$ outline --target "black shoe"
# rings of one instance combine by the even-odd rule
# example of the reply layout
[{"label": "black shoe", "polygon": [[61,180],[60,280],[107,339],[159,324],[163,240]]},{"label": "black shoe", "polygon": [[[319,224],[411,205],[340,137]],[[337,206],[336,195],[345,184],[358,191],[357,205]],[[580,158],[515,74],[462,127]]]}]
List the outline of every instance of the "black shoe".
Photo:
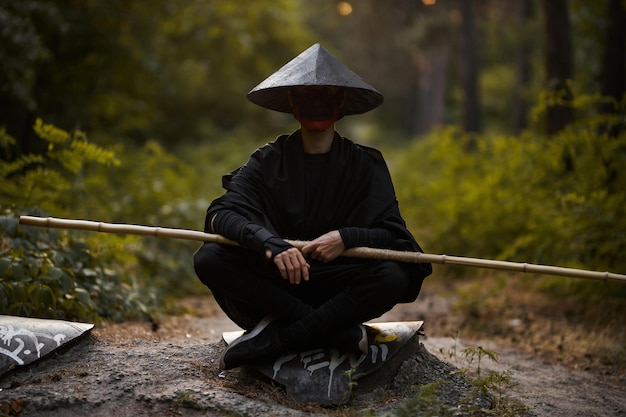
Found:
[{"label": "black shoe", "polygon": [[364,325],[360,324],[358,325],[352,326],[335,334],[331,338],[331,345],[343,352],[358,355],[367,355],[369,347],[366,329]]},{"label": "black shoe", "polygon": [[268,316],[259,322],[254,329],[235,340],[225,349],[220,359],[219,368],[225,370],[232,369],[249,363],[253,363],[276,358],[280,356],[283,352],[283,348],[278,336],[279,322],[272,317]]}]

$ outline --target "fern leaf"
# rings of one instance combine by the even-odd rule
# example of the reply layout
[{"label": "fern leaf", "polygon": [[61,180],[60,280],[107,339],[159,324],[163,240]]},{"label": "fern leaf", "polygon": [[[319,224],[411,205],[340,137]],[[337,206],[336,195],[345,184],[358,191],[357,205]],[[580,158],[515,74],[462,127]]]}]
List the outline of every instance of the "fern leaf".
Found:
[{"label": "fern leaf", "polygon": [[84,162],[91,161],[108,166],[113,165],[117,166],[120,165],[120,161],[115,156],[114,152],[103,148],[92,143],[87,142],[83,140],[74,140],[71,144],[71,148],[82,156]]},{"label": "fern leaf", "polygon": [[6,132],[6,128],[2,127],[1,129],[0,127],[0,148],[8,149],[9,148],[13,146],[17,143],[15,139]]},{"label": "fern leaf", "polygon": [[44,124],[41,118],[37,118],[34,128],[35,133],[42,139],[52,144],[63,144],[67,143],[70,139],[71,135],[66,131],[55,126],[51,124]]},{"label": "fern leaf", "polygon": [[25,155],[22,155],[14,161],[8,162],[4,161],[0,161],[0,175],[4,178],[10,175],[21,171],[30,166],[36,164],[40,164],[45,162],[45,158],[40,155],[29,154]]}]

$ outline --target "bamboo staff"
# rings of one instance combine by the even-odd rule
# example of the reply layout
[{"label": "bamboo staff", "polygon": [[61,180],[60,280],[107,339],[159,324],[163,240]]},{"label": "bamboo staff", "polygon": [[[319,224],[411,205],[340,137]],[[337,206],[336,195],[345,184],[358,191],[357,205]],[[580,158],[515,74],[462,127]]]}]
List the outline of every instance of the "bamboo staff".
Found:
[{"label": "bamboo staff", "polygon": [[[445,265],[456,265],[532,273],[626,283],[626,275],[612,273],[534,264],[492,260],[454,256],[428,254],[416,252],[360,247],[346,250],[341,256],[387,260],[412,263],[433,263]],[[19,224],[42,227],[72,229],[122,234],[130,234],[218,243],[232,245],[237,245],[237,243],[220,235],[190,230],[122,224],[116,224],[92,221],[63,219],[47,217],[20,216]],[[287,240],[287,242],[300,249],[308,242]]]}]

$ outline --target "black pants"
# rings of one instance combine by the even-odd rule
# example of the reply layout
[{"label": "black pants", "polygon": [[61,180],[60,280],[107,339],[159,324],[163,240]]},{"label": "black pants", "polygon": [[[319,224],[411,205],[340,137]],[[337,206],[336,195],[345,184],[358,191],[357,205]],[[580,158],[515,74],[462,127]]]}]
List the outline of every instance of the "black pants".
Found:
[{"label": "black pants", "polygon": [[[309,259],[310,269],[310,279],[297,285],[291,284],[282,278],[274,263],[244,248],[213,243],[206,243],[194,254],[194,267],[199,278],[211,291],[225,313],[240,327],[250,331],[265,315],[271,314],[283,320],[293,322],[320,308],[326,308],[327,312],[321,317],[327,317],[329,328],[339,329],[376,318],[390,309],[402,299],[409,287],[409,266],[398,262],[340,257],[328,264]],[[328,308],[330,300],[334,305]]]}]

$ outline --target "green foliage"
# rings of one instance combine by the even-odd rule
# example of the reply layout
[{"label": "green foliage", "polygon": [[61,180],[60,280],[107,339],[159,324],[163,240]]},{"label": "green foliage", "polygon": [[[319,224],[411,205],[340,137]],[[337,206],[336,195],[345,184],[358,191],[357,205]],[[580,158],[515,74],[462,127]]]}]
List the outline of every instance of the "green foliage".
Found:
[{"label": "green foliage", "polygon": [[[461,403],[462,407],[468,410],[467,415],[474,416],[480,416],[491,415],[501,417],[511,417],[524,415],[527,410],[524,405],[513,400],[505,394],[515,385],[511,382],[512,371],[508,370],[500,372],[489,370],[485,373],[482,367],[483,360],[486,358],[494,362],[498,362],[498,353],[489,349],[479,346],[465,348],[461,351],[461,355],[471,368],[475,364],[474,368],[461,369],[461,372],[466,373],[471,372],[474,376],[471,380],[471,388],[465,395]],[[491,396],[492,400],[491,407],[488,409],[478,406],[476,399],[481,396]]]},{"label": "green foliage", "polygon": [[10,132],[21,139],[26,133],[16,120],[28,117],[24,112],[36,109],[38,115],[59,125],[72,126],[79,123],[100,141],[123,137],[140,143],[152,139],[173,145],[179,142],[204,139],[215,130],[232,128],[239,125],[242,119],[254,119],[261,125],[271,124],[272,119],[253,106],[246,106],[245,93],[311,42],[311,36],[302,24],[297,4],[289,0],[258,0],[243,7],[229,0],[174,0],[155,5],[152,0],[118,1],[96,0],[20,0],[20,2],[0,1],[0,24],[3,28],[0,38],[0,103],[13,105],[9,114],[0,115],[0,124],[10,125]]},{"label": "green foliage", "polygon": [[420,386],[415,388],[414,392],[409,400],[391,412],[383,415],[386,417],[409,417],[413,416],[436,417],[446,417],[454,415],[448,407],[440,402],[438,396],[442,383],[439,381]]},{"label": "green foliage", "polygon": [[[138,240],[116,237],[103,237],[93,241],[64,233],[49,232],[44,229],[18,226],[17,212],[42,214],[53,211],[61,216],[68,214],[75,204],[74,190],[87,179],[89,168],[95,164],[107,169],[115,168],[120,162],[113,152],[89,143],[84,133],[78,131],[70,132],[42,122],[39,118],[34,127],[36,134],[46,146],[44,154],[26,154],[13,159],[15,140],[4,131],[0,131],[0,145],[4,156],[0,161],[0,205],[5,211],[0,219],[2,238],[0,265],[0,279],[4,314],[85,320],[104,318],[116,320],[145,317],[156,302],[157,296],[155,289],[141,285],[127,266],[137,263],[136,249]],[[34,205],[41,207],[37,209],[26,208]]]},{"label": "green foliage", "polygon": [[498,353],[482,347],[469,347],[457,352],[457,339],[455,336],[453,348],[446,352],[440,351],[459,367],[450,374],[458,378],[459,384],[465,384],[467,388],[455,404],[443,404],[441,396],[447,390],[444,379],[427,384],[414,387],[414,393],[410,399],[384,416],[391,417],[418,416],[494,416],[509,417],[525,415],[526,407],[506,395],[507,391],[513,386],[511,379],[512,372],[507,370],[501,372],[489,371],[485,373],[482,367],[483,360],[487,358],[497,363]]},{"label": "green foliage", "polygon": [[106,167],[119,165],[119,161],[113,152],[88,142],[86,135],[80,131],[69,132],[48,124],[44,124],[41,119],[37,119],[34,128],[35,133],[46,145],[44,154],[26,154],[16,155],[15,147],[16,141],[3,130],[0,130],[0,149],[5,157],[0,158],[0,205],[10,205],[17,207],[37,206],[47,211],[62,211],[66,207],[71,206],[71,201],[63,201],[63,194],[72,188],[72,182],[81,171],[89,164],[99,164]]},{"label": "green foliage", "polygon": [[85,321],[96,321],[103,318],[117,320],[148,317],[156,302],[155,291],[142,289],[131,275],[121,275],[122,267],[111,262],[106,263],[94,256],[90,247],[84,241],[69,234],[38,228],[19,226],[17,217],[12,212],[5,212],[0,218],[1,245],[0,250],[0,297],[4,301],[0,307],[0,314]]},{"label": "green foliage", "polygon": [[[12,161],[0,160],[0,168],[3,173],[0,206],[12,207],[19,213],[31,212],[25,204],[37,203],[51,216],[202,230],[204,214],[211,200],[221,193],[221,176],[246,162],[248,153],[258,145],[248,139],[227,137],[223,141],[195,145],[179,150],[185,159],[170,152],[156,142],[150,141],[143,146],[117,145],[115,152],[90,144],[82,132],[68,132],[38,120],[34,130],[45,145],[43,154],[22,156]],[[156,300],[166,300],[183,295],[209,292],[196,278],[193,270],[192,255],[200,243],[195,242],[88,232],[73,232],[71,239],[86,246],[93,262],[102,270],[125,278],[111,277],[111,285],[119,287],[109,292],[125,302],[135,303],[141,291],[149,292],[149,303],[152,309]],[[100,295],[103,312],[109,318],[133,317],[132,311],[121,306],[118,313],[112,314],[114,300],[104,300]],[[0,130],[0,140],[6,155],[12,155],[15,140]],[[27,313],[44,314],[49,308],[63,310],[64,304],[52,303],[52,307],[42,303],[42,312],[35,312],[31,306]],[[95,309],[88,314],[100,316],[100,306],[92,303],[87,307]],[[30,198],[25,198],[22,189],[31,187]],[[29,264],[32,257],[24,255],[19,262]],[[93,278],[104,281],[103,271]],[[16,299],[25,294],[14,291]],[[38,283],[38,276],[28,278]],[[98,288],[105,288],[102,282],[98,282]]]},{"label": "green foliage", "polygon": [[[240,139],[234,134],[220,141],[186,146],[179,149],[179,156],[169,151],[155,141],[149,141],[143,146],[126,145],[116,147],[121,164],[112,168],[92,165],[71,193],[74,200],[70,217],[112,222],[197,230],[203,230],[205,213],[210,201],[222,193],[221,176],[246,162],[247,156],[257,145],[246,139]],[[131,248],[136,261],[132,268],[142,282],[172,297],[188,294],[206,293],[206,289],[194,275],[192,259],[193,253],[199,246],[200,242],[144,237]],[[102,238],[91,234],[88,238],[98,245]]]},{"label": "green foliage", "polygon": [[[411,227],[425,244],[427,251],[459,255],[543,263],[603,270],[626,271],[626,259],[621,255],[626,248],[626,174],[622,168],[626,162],[626,132],[613,138],[607,133],[616,121],[614,116],[593,115],[590,111],[588,115],[550,139],[528,132],[519,137],[496,136],[492,137],[469,136],[455,129],[443,129],[422,141],[418,141],[395,161],[396,186],[403,213]],[[598,102],[588,97],[579,97],[580,114]]]},{"label": "green foliage", "polygon": [[[215,131],[228,130],[248,122],[256,128],[274,129],[283,119],[247,103],[244,93],[311,43],[320,41],[386,96],[385,105],[364,117],[391,128],[413,131],[418,114],[415,110],[418,85],[435,54],[450,57],[445,79],[446,89],[445,123],[456,124],[461,119],[463,103],[459,85],[460,52],[457,47],[461,17],[455,2],[441,2],[431,5],[410,1],[396,2],[393,7],[377,0],[355,1],[351,16],[337,14],[337,0],[257,0],[242,7],[229,0],[173,0],[156,4],[151,0],[120,1],[92,0],[0,0],[0,106],[7,111],[0,115],[0,124],[10,125],[9,131],[20,140],[27,137],[25,122],[35,109],[42,118],[64,126],[79,125],[101,140],[133,139],[141,143],[151,139],[173,146],[180,141],[205,140]],[[538,6],[527,20],[520,21],[517,8],[506,2],[488,2],[475,9],[475,21],[480,35],[481,109],[488,130],[510,131],[511,111],[517,96],[535,97],[544,81],[542,37],[544,32]],[[608,20],[608,0],[570,2],[575,78],[588,92],[598,91]],[[528,45],[531,69],[525,91],[517,90],[516,63],[521,44]]]},{"label": "green foliage", "polygon": [[[507,396],[507,392],[515,385],[511,379],[513,371],[507,370],[500,372],[489,370],[485,373],[483,367],[484,359],[488,359],[497,364],[499,353],[481,346],[463,348],[459,353],[457,348],[458,332],[453,338],[454,342],[453,347],[446,352],[440,349],[440,353],[445,355],[459,367],[458,373],[469,379],[470,385],[457,407],[457,411],[462,410],[462,414],[457,413],[453,415],[512,417],[526,415],[527,407]],[[480,405],[479,398],[491,398],[491,404],[489,408]]]},{"label": "green foliage", "polygon": [[[0,173],[2,178],[5,179],[12,175],[23,171],[32,166],[43,163],[45,160],[42,155],[27,154],[25,155],[21,155],[15,159],[9,161],[3,160],[0,165]],[[7,152],[16,145],[16,140],[6,133],[6,129],[2,128],[0,131],[0,148],[3,152]],[[10,184],[2,184],[7,186]]]},{"label": "green foliage", "polygon": [[[23,0],[19,1],[0,1],[0,25],[3,29],[0,33],[0,95],[6,94],[13,97],[15,101],[30,110],[36,107],[36,102],[32,92],[37,78],[37,66],[50,58],[50,51],[46,46],[46,40],[43,35],[44,28],[55,22],[58,30],[62,32],[64,25],[57,8],[49,2],[38,0]],[[41,25],[39,30],[35,29],[35,25]]]}]

